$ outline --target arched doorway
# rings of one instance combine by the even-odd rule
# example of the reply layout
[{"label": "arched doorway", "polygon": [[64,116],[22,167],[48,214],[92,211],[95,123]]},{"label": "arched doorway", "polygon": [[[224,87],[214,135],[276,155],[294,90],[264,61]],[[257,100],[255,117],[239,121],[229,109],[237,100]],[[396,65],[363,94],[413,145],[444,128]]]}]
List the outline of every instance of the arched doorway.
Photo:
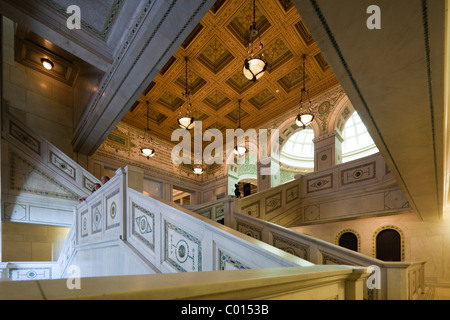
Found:
[{"label": "arched doorway", "polygon": [[238,184],[241,195],[241,197],[256,193],[258,184],[257,181],[258,177],[256,160],[257,162],[257,154],[247,154],[243,163],[239,164],[230,164],[228,168],[228,195],[235,195],[236,184],[237,186]]},{"label": "arched doorway", "polygon": [[376,252],[376,258],[380,260],[387,261],[402,261],[402,252],[401,235],[397,230],[393,229],[384,229],[378,233],[375,240]]},{"label": "arched doorway", "polygon": [[358,237],[352,232],[345,232],[339,237],[338,244],[340,246],[357,252],[358,250]]}]

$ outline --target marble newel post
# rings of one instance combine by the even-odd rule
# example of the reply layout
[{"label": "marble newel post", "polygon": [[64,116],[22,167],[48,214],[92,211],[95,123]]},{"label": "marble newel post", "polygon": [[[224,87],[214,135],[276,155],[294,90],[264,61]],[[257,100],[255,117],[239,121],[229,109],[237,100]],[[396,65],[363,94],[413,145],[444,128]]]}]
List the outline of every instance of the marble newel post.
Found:
[{"label": "marble newel post", "polygon": [[132,166],[127,166],[127,177],[128,187],[129,187],[139,192],[143,192],[144,171],[140,168]]},{"label": "marble newel post", "polygon": [[342,163],[342,143],[343,139],[336,131],[322,136],[318,138],[313,140],[314,144],[314,171],[316,171],[332,167],[341,163]]}]

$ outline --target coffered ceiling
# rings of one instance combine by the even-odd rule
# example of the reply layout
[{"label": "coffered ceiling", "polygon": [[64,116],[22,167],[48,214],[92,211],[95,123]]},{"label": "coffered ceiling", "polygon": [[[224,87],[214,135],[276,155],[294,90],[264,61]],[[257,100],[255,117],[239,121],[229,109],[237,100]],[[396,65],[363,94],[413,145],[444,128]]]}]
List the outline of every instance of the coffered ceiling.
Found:
[{"label": "coffered ceiling", "polygon": [[202,120],[203,131],[209,128],[226,129],[236,129],[238,125],[238,100],[241,99],[241,126],[244,130],[250,128],[257,128],[281,112],[298,107],[302,82],[302,54],[306,54],[306,85],[312,97],[338,84],[337,80],[305,26],[297,10],[289,0],[264,0],[256,1],[255,19],[257,28],[260,32],[263,48],[258,53],[263,53],[269,65],[266,74],[256,82],[250,81],[243,76],[242,69],[246,53],[249,28],[253,20],[253,6],[251,0],[218,0],[211,8],[180,46],[121,120],[144,131],[147,124],[147,100],[150,107],[150,127],[152,134],[169,141],[173,130],[179,128],[177,122],[183,102],[186,80],[186,66],[185,57],[188,57],[187,83],[190,90],[195,120]]}]

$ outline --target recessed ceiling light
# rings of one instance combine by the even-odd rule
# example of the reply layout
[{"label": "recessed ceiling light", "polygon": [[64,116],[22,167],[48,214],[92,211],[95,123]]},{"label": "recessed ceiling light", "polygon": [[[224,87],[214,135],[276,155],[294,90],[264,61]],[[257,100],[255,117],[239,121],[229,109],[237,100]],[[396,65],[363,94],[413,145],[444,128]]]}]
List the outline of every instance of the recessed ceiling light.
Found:
[{"label": "recessed ceiling light", "polygon": [[41,62],[42,64],[45,69],[50,70],[54,67],[54,64],[49,59],[43,58],[42,57]]}]

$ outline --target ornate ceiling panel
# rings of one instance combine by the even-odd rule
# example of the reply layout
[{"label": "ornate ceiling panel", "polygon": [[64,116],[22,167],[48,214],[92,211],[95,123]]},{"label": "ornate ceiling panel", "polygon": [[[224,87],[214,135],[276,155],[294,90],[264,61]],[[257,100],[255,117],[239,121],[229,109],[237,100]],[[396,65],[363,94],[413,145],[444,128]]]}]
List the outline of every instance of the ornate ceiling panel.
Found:
[{"label": "ornate ceiling panel", "polygon": [[272,118],[274,114],[297,108],[302,80],[302,54],[306,54],[306,85],[311,98],[338,84],[335,77],[302,21],[301,16],[289,0],[264,0],[256,1],[255,19],[263,45],[256,53],[262,53],[269,64],[266,74],[259,80],[254,83],[244,77],[242,71],[243,63],[247,53],[247,43],[249,28],[253,20],[252,0],[218,0],[200,22],[139,98],[136,103],[125,116],[122,121],[143,130],[146,126],[146,101],[150,102],[150,125],[153,134],[169,141],[173,130],[178,128],[177,123],[186,83],[185,57],[188,57],[187,83],[190,91],[195,120],[203,120],[202,128],[236,129],[238,125],[238,100],[241,99],[241,127],[245,130],[249,128],[258,128]]}]

